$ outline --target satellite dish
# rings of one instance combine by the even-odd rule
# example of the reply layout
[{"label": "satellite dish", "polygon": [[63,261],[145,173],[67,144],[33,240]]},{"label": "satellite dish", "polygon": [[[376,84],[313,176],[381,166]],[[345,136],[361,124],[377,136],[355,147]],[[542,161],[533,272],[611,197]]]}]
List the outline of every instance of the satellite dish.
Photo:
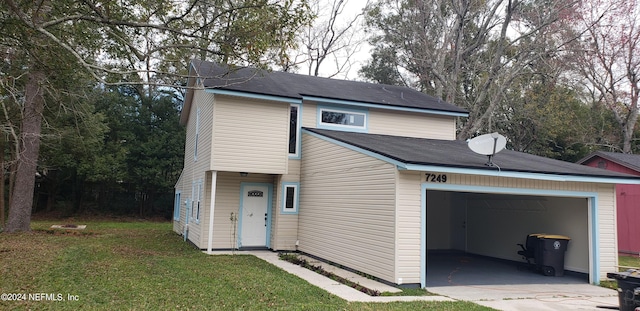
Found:
[{"label": "satellite dish", "polygon": [[485,155],[489,158],[486,164],[488,166],[496,166],[492,162],[492,157],[497,153],[503,150],[506,146],[506,138],[502,135],[496,132],[494,133],[486,134],[478,136],[468,141],[468,146],[474,153]]}]

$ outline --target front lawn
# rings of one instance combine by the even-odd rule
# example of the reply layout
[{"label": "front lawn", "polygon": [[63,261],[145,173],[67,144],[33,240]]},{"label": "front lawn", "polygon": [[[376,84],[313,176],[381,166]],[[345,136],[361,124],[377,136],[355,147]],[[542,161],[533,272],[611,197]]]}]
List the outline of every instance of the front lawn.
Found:
[{"label": "front lawn", "polygon": [[384,304],[368,303],[349,303],[318,288],[255,257],[245,255],[207,256],[171,231],[171,223],[143,222],[76,222],[89,225],[82,231],[49,230],[51,224],[65,224],[59,222],[39,221],[32,224],[33,232],[18,234],[0,234],[0,292],[3,298],[0,302],[0,310],[268,310],[492,310],[469,302],[397,302]]}]

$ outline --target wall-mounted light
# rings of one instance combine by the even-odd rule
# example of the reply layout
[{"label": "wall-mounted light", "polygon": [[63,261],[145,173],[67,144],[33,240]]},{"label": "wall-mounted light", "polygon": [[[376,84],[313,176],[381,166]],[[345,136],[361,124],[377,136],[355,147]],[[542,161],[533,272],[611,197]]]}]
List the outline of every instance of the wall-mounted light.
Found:
[{"label": "wall-mounted light", "polygon": [[248,173],[246,172],[240,172],[240,176],[243,177],[247,177],[248,175]]}]

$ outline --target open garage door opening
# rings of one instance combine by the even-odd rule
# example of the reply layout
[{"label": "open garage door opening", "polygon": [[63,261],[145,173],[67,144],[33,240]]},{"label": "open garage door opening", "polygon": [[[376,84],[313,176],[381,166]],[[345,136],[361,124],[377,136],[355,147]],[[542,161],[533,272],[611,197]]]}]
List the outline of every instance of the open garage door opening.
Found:
[{"label": "open garage door opening", "polygon": [[[452,191],[426,190],[426,249],[427,253],[426,286],[514,284],[589,283],[590,256],[589,199],[585,198],[491,193],[458,192]],[[545,276],[535,270],[535,265],[530,265],[517,253],[520,248],[517,244],[525,244],[526,236],[533,233],[542,233],[566,236],[571,238],[564,258],[565,275],[561,277]]]}]

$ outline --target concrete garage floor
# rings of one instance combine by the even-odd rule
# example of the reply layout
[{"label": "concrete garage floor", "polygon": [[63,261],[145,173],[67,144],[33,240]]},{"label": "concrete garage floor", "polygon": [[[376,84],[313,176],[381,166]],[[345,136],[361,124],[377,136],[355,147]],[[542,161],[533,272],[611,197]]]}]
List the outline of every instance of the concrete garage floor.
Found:
[{"label": "concrete garage floor", "polygon": [[427,290],[433,293],[459,300],[465,300],[501,310],[597,310],[618,309],[618,296],[616,291],[589,284],[587,275],[568,273],[561,277],[544,276],[528,269],[524,263],[516,263],[483,257],[464,254],[449,254],[429,253],[427,261]]}]

